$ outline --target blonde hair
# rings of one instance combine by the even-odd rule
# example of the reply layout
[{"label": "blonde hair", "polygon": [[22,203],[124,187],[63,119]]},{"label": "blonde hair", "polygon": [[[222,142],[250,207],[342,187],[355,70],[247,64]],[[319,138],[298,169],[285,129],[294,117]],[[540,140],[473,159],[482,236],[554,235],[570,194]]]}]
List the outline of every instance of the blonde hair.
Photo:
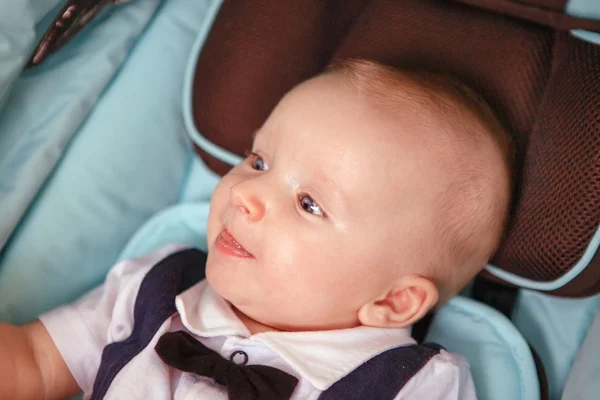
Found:
[{"label": "blonde hair", "polygon": [[481,159],[478,164],[471,158],[453,157],[448,167],[454,177],[448,180],[445,196],[440,201],[436,216],[438,237],[437,254],[428,270],[428,277],[437,285],[441,304],[462,289],[483,268],[500,244],[508,217],[512,190],[512,173],[514,161],[514,148],[512,140],[488,104],[469,87],[454,77],[424,71],[402,70],[364,59],[346,59],[330,65],[325,73],[340,74],[359,93],[372,99],[392,112],[400,106],[406,107],[407,102],[418,105],[414,112],[421,112],[424,106],[436,119],[443,118],[446,122],[443,132],[434,129],[430,136],[445,134],[444,140],[434,137],[429,138],[441,148],[448,145],[448,136],[458,146],[471,146],[496,158],[500,171],[485,172],[486,168],[493,168],[493,159],[485,166]]}]

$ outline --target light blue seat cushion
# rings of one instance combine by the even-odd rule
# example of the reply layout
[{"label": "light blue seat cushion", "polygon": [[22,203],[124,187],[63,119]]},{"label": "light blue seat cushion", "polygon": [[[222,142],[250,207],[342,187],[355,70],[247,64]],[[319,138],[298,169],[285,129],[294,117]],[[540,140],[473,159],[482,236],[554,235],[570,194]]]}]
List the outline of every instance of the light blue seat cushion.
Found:
[{"label": "light blue seat cushion", "polygon": [[539,381],[532,354],[525,340],[509,319],[493,308],[468,298],[459,296],[454,298],[438,311],[426,339],[440,344],[450,351],[463,355],[469,362],[479,400],[536,400],[540,398]]},{"label": "light blue seat cushion", "polygon": [[0,109],[15,81],[29,57],[36,40],[36,26],[51,9],[64,2],[64,0],[0,0]]},{"label": "light blue seat cushion", "polygon": [[189,169],[186,181],[183,186],[180,201],[182,202],[205,201],[209,201],[212,195],[213,190],[218,183],[221,177],[208,168],[199,157],[193,157],[189,167]]},{"label": "light blue seat cushion", "polygon": [[[19,323],[31,320],[44,311],[71,300],[101,282],[134,232],[155,213],[179,201],[182,196],[193,196],[202,191],[202,186],[183,189],[184,182],[190,169],[192,153],[182,122],[181,99],[183,78],[190,51],[203,20],[213,12],[216,2],[205,0],[170,0],[164,2],[119,72],[100,98],[88,117],[70,142],[57,167],[19,225],[0,259],[0,319]],[[71,93],[68,84],[61,94],[44,92],[54,84],[44,79],[43,73],[24,78],[19,96],[23,103],[42,93],[44,101],[28,112],[13,114],[15,128],[29,126],[42,141],[56,129],[62,127],[52,113],[67,105],[60,100]],[[96,28],[106,33],[104,45],[110,47],[109,41],[120,31],[114,24],[130,24],[136,21],[121,11]],[[80,117],[81,107],[91,106],[96,100],[87,97],[72,105],[75,114]],[[77,50],[97,52],[99,43],[83,40]],[[77,63],[77,51],[64,49],[65,64]],[[91,68],[114,63],[112,57],[105,54]],[[60,152],[54,144],[44,153],[51,157]],[[47,61],[47,72],[64,67]],[[23,119],[37,117],[37,126],[27,125]],[[63,81],[77,73],[65,67]],[[130,3],[151,7],[153,0],[145,0]],[[65,115],[63,123],[71,123]],[[12,98],[4,111],[11,107]]]},{"label": "light blue seat cushion", "polygon": [[559,298],[527,290],[522,290],[517,299],[513,313],[512,320],[523,335],[535,350],[543,363],[548,380],[550,400],[559,400],[561,396],[568,375],[580,347],[600,306],[600,295],[581,299]]},{"label": "light blue seat cushion", "polygon": [[192,203],[181,203],[159,213],[148,221],[132,238],[127,245],[118,259],[128,259],[141,256],[148,253],[170,244],[179,244],[197,248],[206,252],[206,228],[209,206],[209,202],[203,201]]},{"label": "light blue seat cushion", "polygon": [[206,228],[210,203],[210,198],[213,190],[220,178],[206,167],[196,156],[192,161],[190,171],[185,182],[182,197],[182,202],[158,213],[143,225],[135,234],[127,244],[121,253],[119,259],[128,259],[138,257],[161,248],[166,245],[175,243],[197,248],[206,251]]},{"label": "light blue seat cushion", "polygon": [[[0,249],[2,249],[30,204],[55,167],[67,146],[130,51],[138,37],[158,7],[160,0],[147,0],[124,5],[113,13],[104,13],[71,42],[40,66],[22,73],[15,82],[0,113],[0,235]],[[24,53],[28,56],[35,43],[27,33],[25,42],[19,46],[16,39],[11,41],[18,52],[20,61],[15,64],[14,54],[9,54],[13,64],[7,69],[8,79],[21,70]],[[40,36],[52,21],[58,9],[53,9],[36,27],[36,36]],[[14,13],[12,6],[17,9],[33,2],[11,1],[10,5],[4,6],[0,13],[8,10],[9,14],[0,18],[7,18]],[[20,19],[6,25],[0,25],[0,33],[17,25],[25,30],[28,25]],[[30,19],[37,19],[43,11],[37,6],[30,10]],[[20,33],[16,32],[13,36],[20,38]],[[50,3],[46,0],[40,4]]]},{"label": "light blue seat cushion", "polygon": [[578,353],[574,364],[570,372],[562,398],[562,400],[584,400],[597,399],[600,395],[600,312],[598,312],[588,333]]}]

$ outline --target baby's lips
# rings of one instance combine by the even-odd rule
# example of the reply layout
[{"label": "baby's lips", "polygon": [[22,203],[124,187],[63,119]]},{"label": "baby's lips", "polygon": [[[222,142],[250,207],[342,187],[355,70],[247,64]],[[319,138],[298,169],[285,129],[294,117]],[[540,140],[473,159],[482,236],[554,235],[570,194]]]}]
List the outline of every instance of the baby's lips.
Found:
[{"label": "baby's lips", "polygon": [[254,256],[243,247],[231,234],[227,229],[224,229],[219,235],[217,239],[217,243],[222,250],[230,254],[238,257],[247,258],[254,258]]}]

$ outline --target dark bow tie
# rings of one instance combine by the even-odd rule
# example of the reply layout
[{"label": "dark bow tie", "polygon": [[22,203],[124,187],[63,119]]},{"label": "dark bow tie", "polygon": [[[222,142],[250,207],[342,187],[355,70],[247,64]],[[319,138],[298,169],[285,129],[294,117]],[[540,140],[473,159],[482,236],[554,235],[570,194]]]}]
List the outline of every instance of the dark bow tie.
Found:
[{"label": "dark bow tie", "polygon": [[239,365],[222,357],[216,352],[208,348],[183,331],[162,334],[155,348],[158,355],[167,365],[186,372],[191,372],[201,376],[212,377],[218,383],[227,387],[229,400],[288,400],[296,387],[298,379],[273,367],[261,365]]}]

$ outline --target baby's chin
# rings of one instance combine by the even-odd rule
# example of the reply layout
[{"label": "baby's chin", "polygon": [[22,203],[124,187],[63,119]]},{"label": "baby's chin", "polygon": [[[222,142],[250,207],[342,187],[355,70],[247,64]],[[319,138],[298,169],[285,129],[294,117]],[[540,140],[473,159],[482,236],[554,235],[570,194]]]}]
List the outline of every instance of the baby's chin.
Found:
[{"label": "baby's chin", "polygon": [[207,260],[205,267],[205,274],[206,280],[213,290],[220,296],[228,300],[226,294],[227,291],[223,289],[220,283],[222,279],[219,275],[218,267],[212,259],[211,261],[211,253],[209,249]]},{"label": "baby's chin", "polygon": [[228,276],[224,276],[224,267],[217,262],[213,260],[212,261],[209,253],[206,264],[205,274],[206,280],[213,291],[221,297],[233,304],[239,304],[241,300],[240,298],[241,294],[239,287],[236,286]]}]

